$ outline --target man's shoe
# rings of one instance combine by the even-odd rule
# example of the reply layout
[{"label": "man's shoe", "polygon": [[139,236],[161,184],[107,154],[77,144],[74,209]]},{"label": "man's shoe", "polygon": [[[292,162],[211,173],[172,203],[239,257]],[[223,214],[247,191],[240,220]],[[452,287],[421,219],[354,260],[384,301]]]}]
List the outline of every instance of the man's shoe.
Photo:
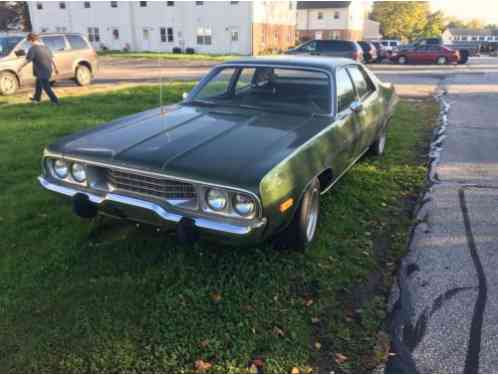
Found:
[{"label": "man's shoe", "polygon": [[31,97],[29,98],[32,103],[38,103],[41,101],[34,98],[35,97]]}]

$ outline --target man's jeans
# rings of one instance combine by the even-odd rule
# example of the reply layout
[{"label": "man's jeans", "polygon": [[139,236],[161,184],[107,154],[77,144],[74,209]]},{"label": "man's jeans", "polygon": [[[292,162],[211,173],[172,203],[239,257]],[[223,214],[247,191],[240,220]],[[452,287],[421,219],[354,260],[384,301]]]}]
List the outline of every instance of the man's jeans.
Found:
[{"label": "man's jeans", "polygon": [[35,91],[33,99],[36,101],[40,101],[41,100],[42,90],[47,94],[50,99],[52,103],[58,104],[59,102],[58,98],[57,97],[53,91],[50,85],[49,79],[43,79],[37,78],[36,81]]}]

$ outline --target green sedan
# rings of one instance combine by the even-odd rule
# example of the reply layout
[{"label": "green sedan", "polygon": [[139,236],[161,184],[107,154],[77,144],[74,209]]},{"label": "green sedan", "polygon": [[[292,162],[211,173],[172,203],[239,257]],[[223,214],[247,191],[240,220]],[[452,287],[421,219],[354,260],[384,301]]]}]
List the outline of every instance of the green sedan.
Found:
[{"label": "green sedan", "polygon": [[38,180],[44,188],[70,198],[76,214],[87,219],[100,214],[176,230],[179,241],[192,242],[200,238],[210,238],[235,244],[256,244],[269,239],[287,247],[305,250],[315,238],[320,212],[320,195],[326,193],[368,150],[382,156],[386,140],[386,129],[397,101],[393,87],[381,82],[362,65],[347,59],[281,56],[265,58],[250,58],[224,63],[215,67],[176,105],[154,109],[120,119],[93,129],[66,137],[47,147],[43,156],[43,171]]}]

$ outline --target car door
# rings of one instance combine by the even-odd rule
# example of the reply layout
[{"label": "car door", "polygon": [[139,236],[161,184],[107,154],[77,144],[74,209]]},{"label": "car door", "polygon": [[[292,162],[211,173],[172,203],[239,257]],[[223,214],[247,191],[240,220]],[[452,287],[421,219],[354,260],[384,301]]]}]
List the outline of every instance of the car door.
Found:
[{"label": "car door", "polygon": [[382,117],[383,106],[382,99],[378,94],[377,89],[375,85],[364,68],[358,65],[352,65],[347,68],[353,82],[355,89],[357,102],[355,106],[356,110],[354,114],[359,125],[359,154],[365,152],[376,139],[378,135],[378,131],[381,125],[379,122]]},{"label": "car door", "polygon": [[336,175],[339,175],[354,162],[360,152],[360,125],[357,117],[351,107],[356,98],[355,89],[349,74],[345,68],[341,68],[336,71],[336,113],[334,127],[333,131],[330,136],[330,142],[333,143],[332,148],[336,150],[332,167]]},{"label": "car door", "polygon": [[[17,66],[20,66],[25,60],[30,48],[31,48],[31,44],[27,40],[23,40],[15,49],[13,52],[13,56],[16,56],[17,62]],[[33,74],[33,67],[31,62],[23,68],[19,74],[19,77],[23,85],[24,84],[28,84],[33,82],[35,78]],[[24,51],[24,55],[18,56],[15,54],[19,51]]]},{"label": "car door", "polygon": [[53,55],[56,65],[58,69],[59,73],[56,78],[60,79],[65,78],[70,78],[74,75],[72,71],[72,60],[70,56],[71,52],[70,48],[63,35],[54,35],[50,36],[44,36],[41,38],[43,43],[50,49]]}]

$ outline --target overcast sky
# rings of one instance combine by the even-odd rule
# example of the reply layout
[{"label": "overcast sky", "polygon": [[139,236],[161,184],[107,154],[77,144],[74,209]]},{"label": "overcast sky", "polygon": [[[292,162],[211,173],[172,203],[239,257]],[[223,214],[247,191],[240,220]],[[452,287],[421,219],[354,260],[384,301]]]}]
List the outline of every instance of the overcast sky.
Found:
[{"label": "overcast sky", "polygon": [[483,20],[484,23],[493,23],[498,24],[498,0],[432,0],[432,2],[434,9],[442,9],[446,15],[455,17],[466,20],[477,18]]}]

